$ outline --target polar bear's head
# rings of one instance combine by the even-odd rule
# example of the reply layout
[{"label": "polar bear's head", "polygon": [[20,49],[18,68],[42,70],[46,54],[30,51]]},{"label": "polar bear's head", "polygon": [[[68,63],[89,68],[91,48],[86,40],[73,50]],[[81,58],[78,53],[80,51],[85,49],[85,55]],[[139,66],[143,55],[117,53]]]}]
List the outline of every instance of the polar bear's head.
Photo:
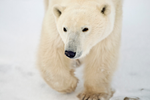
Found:
[{"label": "polar bear's head", "polygon": [[93,3],[89,3],[87,4],[85,3],[81,5],[77,4],[71,5],[67,7],[63,7],[58,5],[55,5],[53,9],[53,13],[55,17],[57,29],[65,45],[65,49],[64,51],[65,53],[69,58],[76,59],[83,57],[88,54],[91,49],[91,48],[104,39],[113,31],[115,16],[115,9],[112,5],[111,3],[103,3],[99,5]]}]

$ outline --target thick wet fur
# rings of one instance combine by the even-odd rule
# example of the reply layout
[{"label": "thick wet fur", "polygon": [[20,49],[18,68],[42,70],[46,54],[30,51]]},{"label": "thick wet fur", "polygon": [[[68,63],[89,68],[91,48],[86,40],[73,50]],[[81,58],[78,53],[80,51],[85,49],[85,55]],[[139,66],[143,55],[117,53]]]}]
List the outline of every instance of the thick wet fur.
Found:
[{"label": "thick wet fur", "polygon": [[[45,0],[45,8],[46,10],[44,19],[43,24],[41,37],[38,54],[38,66],[42,76],[49,86],[55,90],[59,92],[68,93],[75,91],[78,81],[78,80],[74,75],[74,68],[83,64],[84,66],[84,90],[77,96],[81,100],[109,100],[114,93],[111,89],[111,81],[114,73],[117,67],[117,65],[119,54],[120,43],[122,22],[122,0],[63,0]],[[64,54],[67,50],[66,55]]]}]

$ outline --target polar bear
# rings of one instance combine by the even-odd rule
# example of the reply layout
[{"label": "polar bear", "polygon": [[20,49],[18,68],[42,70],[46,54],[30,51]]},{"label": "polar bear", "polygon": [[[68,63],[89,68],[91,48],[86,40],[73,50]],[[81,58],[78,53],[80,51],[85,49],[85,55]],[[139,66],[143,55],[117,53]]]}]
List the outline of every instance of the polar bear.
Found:
[{"label": "polar bear", "polygon": [[45,15],[43,23],[40,44],[38,54],[38,66],[42,76],[49,86],[50,86],[54,89],[59,92],[68,93],[73,92],[76,88],[78,80],[74,75],[74,69],[72,68],[72,64],[76,64],[76,65],[80,64],[80,63],[84,65],[84,72],[83,70],[84,78],[84,90],[78,95],[79,99],[84,100],[108,100],[112,95],[111,86],[111,82],[113,74],[117,67],[117,63],[119,54],[120,42],[122,22],[122,0],[49,0],[45,0]]}]

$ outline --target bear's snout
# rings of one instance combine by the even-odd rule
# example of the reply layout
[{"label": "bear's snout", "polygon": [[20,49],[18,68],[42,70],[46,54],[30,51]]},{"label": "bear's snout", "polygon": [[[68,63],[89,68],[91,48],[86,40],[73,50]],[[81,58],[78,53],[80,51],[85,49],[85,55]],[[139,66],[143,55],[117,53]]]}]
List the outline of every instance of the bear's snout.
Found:
[{"label": "bear's snout", "polygon": [[66,56],[70,58],[74,58],[76,54],[76,52],[71,51],[67,51],[66,49],[65,54]]}]

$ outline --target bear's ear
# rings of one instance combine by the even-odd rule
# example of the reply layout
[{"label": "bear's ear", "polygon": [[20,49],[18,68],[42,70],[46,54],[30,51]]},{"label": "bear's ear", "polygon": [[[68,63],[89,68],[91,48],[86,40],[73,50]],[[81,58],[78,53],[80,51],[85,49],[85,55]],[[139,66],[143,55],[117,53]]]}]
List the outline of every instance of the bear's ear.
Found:
[{"label": "bear's ear", "polygon": [[61,15],[62,13],[65,9],[66,8],[58,5],[55,5],[53,8],[53,13],[56,19],[58,19]]},{"label": "bear's ear", "polygon": [[110,6],[111,5],[103,5],[100,7],[98,7],[100,10],[102,14],[106,15],[110,14],[111,11]]}]

